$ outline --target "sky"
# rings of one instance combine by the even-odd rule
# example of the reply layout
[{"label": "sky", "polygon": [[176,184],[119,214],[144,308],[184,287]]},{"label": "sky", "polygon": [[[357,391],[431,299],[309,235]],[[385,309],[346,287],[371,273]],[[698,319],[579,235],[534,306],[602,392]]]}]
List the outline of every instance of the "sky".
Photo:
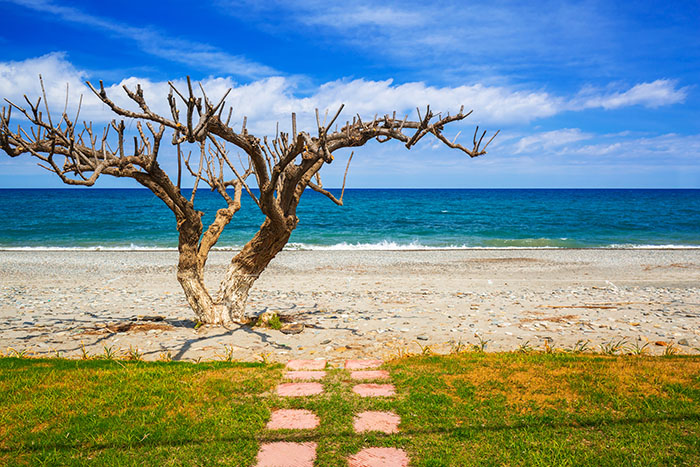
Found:
[{"label": "sky", "polygon": [[[102,80],[115,101],[128,105],[120,86],[140,83],[153,110],[167,112],[168,79],[181,87],[188,74],[214,98],[231,88],[227,103],[234,107],[232,122],[238,126],[247,115],[248,129],[261,137],[289,127],[291,111],[298,114],[300,129],[315,130],[314,108],[333,112],[343,103],[342,122],[359,113],[365,119],[395,111],[416,118],[416,106],[454,114],[462,105],[474,111],[470,117],[449,127],[445,133],[468,146],[475,127],[500,132],[485,156],[474,159],[426,138],[409,152],[400,142],[372,143],[356,149],[348,177],[348,187],[515,188],[700,188],[700,1],[440,1],[256,1],[244,0],[77,2],[62,0],[0,0],[0,97],[20,103],[25,92],[35,100],[40,94],[38,75],[43,75],[51,108],[63,110],[67,83],[71,110],[83,94],[82,118],[104,126],[112,117],[83,84]],[[58,177],[38,167],[30,157],[10,158],[0,150],[0,187],[62,187]],[[342,152],[322,171],[325,187],[339,187],[349,153]],[[100,177],[97,187],[131,187],[134,182]],[[166,147],[160,159],[167,171],[174,168],[174,148]]]}]

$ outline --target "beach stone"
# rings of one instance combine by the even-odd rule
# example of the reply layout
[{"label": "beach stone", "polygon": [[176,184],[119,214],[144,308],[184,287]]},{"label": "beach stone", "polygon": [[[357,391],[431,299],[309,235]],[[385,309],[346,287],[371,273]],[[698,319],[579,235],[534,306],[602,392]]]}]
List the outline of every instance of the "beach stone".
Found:
[{"label": "beach stone", "polygon": [[313,442],[300,443],[286,442],[263,443],[258,453],[256,467],[313,467],[314,462],[316,455],[317,444]]},{"label": "beach stone", "polygon": [[678,341],[678,344],[684,346],[688,346],[690,345],[688,340],[684,338]]},{"label": "beach stone", "polygon": [[381,384],[367,383],[365,384],[358,384],[353,387],[353,392],[354,392],[362,397],[387,397],[395,395],[395,388],[393,384]]},{"label": "beach stone", "polygon": [[387,448],[374,447],[364,449],[348,459],[348,467],[407,467],[409,464],[409,458],[403,450],[395,448]]},{"label": "beach stone", "polygon": [[286,368],[290,370],[323,370],[326,366],[326,360],[305,360],[301,359],[299,360],[291,360],[287,363]]},{"label": "beach stone", "polygon": [[385,370],[362,370],[358,371],[351,371],[351,378],[355,380],[364,380],[389,379],[389,372]]},{"label": "beach stone", "polygon": [[290,397],[294,397],[314,395],[319,394],[323,392],[323,388],[320,383],[308,382],[303,382],[301,383],[283,383],[277,386],[277,394],[281,396]]},{"label": "beach stone", "polygon": [[281,327],[280,330],[283,334],[289,334],[287,335],[297,334],[301,333],[304,329],[304,324],[300,323],[289,323],[291,324],[286,324]]},{"label": "beach stone", "polygon": [[285,378],[289,379],[298,380],[319,380],[325,377],[326,373],[325,371],[312,371],[302,370],[300,371],[289,371],[285,374]]},{"label": "beach stone", "polygon": [[311,429],[316,428],[319,424],[319,419],[312,411],[301,409],[282,409],[272,412],[270,420],[265,428],[272,430],[287,429]]},{"label": "beach stone", "polygon": [[377,411],[366,411],[355,416],[353,423],[354,431],[358,433],[370,431],[378,431],[389,434],[396,433],[398,432],[398,426],[400,422],[400,417],[394,413]]},{"label": "beach stone", "polygon": [[371,360],[373,359],[357,360],[350,359],[345,361],[344,368],[350,370],[363,370],[373,368],[377,368],[383,364],[383,360]]}]

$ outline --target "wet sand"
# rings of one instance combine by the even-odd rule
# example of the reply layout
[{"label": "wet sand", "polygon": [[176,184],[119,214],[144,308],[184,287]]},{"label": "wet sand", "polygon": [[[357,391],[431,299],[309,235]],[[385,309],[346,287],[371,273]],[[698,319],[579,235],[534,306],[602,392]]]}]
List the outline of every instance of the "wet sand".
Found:
[{"label": "wet sand", "polygon": [[[247,312],[252,316],[267,310],[279,311],[288,321],[304,323],[304,331],[294,335],[248,326],[230,329],[204,326],[195,329],[194,314],[189,310],[175,277],[176,252],[165,251],[0,251],[0,352],[74,357],[105,354],[105,347],[122,355],[135,348],[145,359],[212,360],[227,358],[249,361],[323,357],[333,362],[357,356],[387,358],[427,347],[435,353],[485,343],[487,351],[516,350],[522,347],[572,348],[578,343],[594,350],[612,342],[625,341],[627,346],[648,344],[648,352],[660,355],[669,344],[684,354],[700,354],[700,250],[500,250],[376,251],[283,251],[271,264],[252,289]],[[207,282],[214,291],[233,252],[214,252],[209,260]]]}]

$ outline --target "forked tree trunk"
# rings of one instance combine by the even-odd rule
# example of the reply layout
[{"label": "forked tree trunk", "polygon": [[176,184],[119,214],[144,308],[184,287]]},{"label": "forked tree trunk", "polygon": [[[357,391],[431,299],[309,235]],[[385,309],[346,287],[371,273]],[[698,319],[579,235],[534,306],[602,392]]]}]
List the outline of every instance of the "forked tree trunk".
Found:
[{"label": "forked tree trunk", "polygon": [[216,303],[223,308],[233,322],[242,322],[250,288],[272,259],[281,251],[288,241],[293,229],[285,226],[276,226],[268,218],[255,235],[232,260],[229,266],[224,279],[221,284]]},{"label": "forked tree trunk", "polygon": [[197,255],[199,235],[197,229],[180,226],[179,260],[177,276],[190,306],[201,323],[226,326],[243,321],[246,304],[250,288],[269,263],[285,246],[293,229],[276,226],[267,219],[256,234],[231,261],[223,280],[216,301],[211,297],[204,283],[204,261]]}]

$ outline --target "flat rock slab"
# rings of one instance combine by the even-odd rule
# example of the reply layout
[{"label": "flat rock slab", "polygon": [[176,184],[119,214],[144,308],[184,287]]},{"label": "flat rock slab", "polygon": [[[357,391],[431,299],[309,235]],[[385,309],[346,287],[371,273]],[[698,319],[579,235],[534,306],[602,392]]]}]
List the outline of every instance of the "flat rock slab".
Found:
[{"label": "flat rock slab", "polygon": [[366,384],[358,384],[353,387],[353,392],[363,397],[384,397],[391,396],[395,395],[395,388],[393,384],[380,384],[368,383]]},{"label": "flat rock slab", "polygon": [[407,467],[409,464],[409,458],[403,450],[394,448],[386,448],[375,447],[364,449],[348,459],[348,463],[349,467]]},{"label": "flat rock slab", "polygon": [[285,367],[289,370],[323,370],[326,366],[326,360],[290,360]]},{"label": "flat rock slab", "polygon": [[285,378],[289,379],[298,380],[319,380],[325,377],[326,373],[325,371],[308,371],[302,370],[300,371],[289,371],[285,373]]},{"label": "flat rock slab", "polygon": [[311,429],[316,428],[319,424],[319,419],[312,411],[300,409],[282,409],[272,412],[271,418],[266,427],[271,430],[288,429]]},{"label": "flat rock slab", "polygon": [[352,370],[363,370],[373,368],[377,368],[383,364],[383,360],[374,360],[370,359],[360,360],[354,360],[350,359],[345,361],[345,366],[344,364],[345,369]]},{"label": "flat rock slab", "polygon": [[400,422],[400,417],[396,414],[391,412],[371,411],[366,411],[356,415],[353,423],[354,431],[358,433],[370,431],[378,431],[389,434],[396,433],[398,432],[398,426]]},{"label": "flat rock slab", "polygon": [[371,380],[388,379],[390,375],[388,371],[384,370],[362,370],[358,371],[351,371],[351,378],[355,380]]},{"label": "flat rock slab", "polygon": [[313,442],[300,443],[286,442],[263,443],[258,453],[256,467],[313,467],[314,462],[316,455],[316,450],[317,444]]},{"label": "flat rock slab", "polygon": [[302,382],[300,383],[283,383],[277,386],[277,394],[281,396],[293,397],[296,396],[306,396],[320,394],[323,392],[323,387],[320,383],[310,382]]}]

